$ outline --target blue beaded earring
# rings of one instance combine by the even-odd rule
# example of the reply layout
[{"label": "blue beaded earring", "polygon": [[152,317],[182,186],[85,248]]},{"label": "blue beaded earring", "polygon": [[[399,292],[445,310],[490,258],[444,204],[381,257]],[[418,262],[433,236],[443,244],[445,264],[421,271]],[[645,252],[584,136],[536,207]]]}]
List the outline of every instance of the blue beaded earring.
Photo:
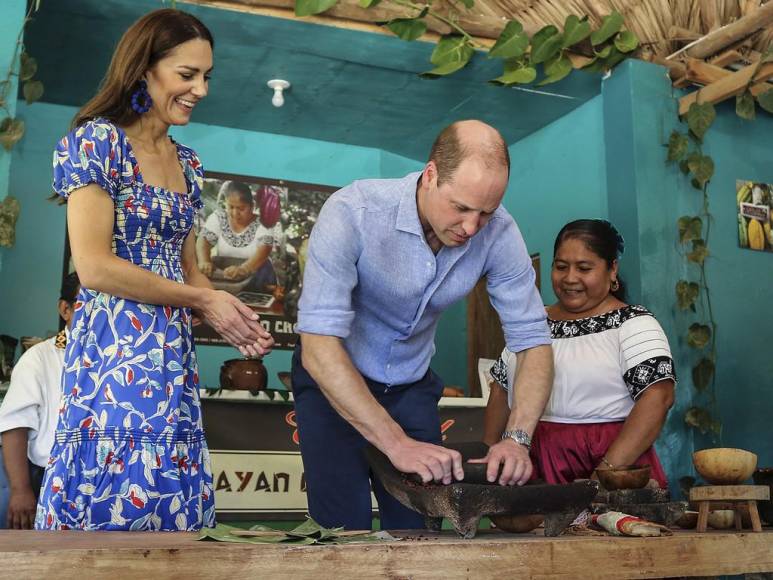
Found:
[{"label": "blue beaded earring", "polygon": [[133,110],[139,114],[144,114],[151,109],[153,102],[151,97],[147,90],[147,84],[145,80],[140,80],[138,89],[131,95],[131,106]]}]

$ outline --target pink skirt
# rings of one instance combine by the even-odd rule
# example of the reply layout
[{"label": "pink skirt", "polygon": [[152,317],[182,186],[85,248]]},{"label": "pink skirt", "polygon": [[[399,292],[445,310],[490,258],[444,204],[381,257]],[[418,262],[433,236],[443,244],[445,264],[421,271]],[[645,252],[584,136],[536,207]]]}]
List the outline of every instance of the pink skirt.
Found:
[{"label": "pink skirt", "polygon": [[[540,421],[534,433],[531,454],[531,458],[535,468],[534,478],[540,478],[550,484],[561,484],[570,483],[577,479],[588,479],[622,429],[624,422],[616,422],[581,424],[570,424]],[[667,478],[654,448],[650,447],[633,463],[637,465],[649,464],[651,468],[651,478],[656,480],[662,488],[667,488]]]}]

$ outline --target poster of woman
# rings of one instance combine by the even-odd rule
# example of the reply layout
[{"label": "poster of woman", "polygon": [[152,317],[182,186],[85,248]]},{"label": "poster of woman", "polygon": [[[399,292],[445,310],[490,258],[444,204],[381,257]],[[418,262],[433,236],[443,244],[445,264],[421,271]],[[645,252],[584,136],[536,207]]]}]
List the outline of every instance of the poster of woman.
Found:
[{"label": "poster of woman", "polygon": [[[290,349],[295,345],[294,327],[297,319],[297,300],[300,294],[304,247],[322,204],[336,188],[207,171],[202,194],[203,207],[197,216],[195,227],[197,238],[196,254],[199,267],[216,288],[233,294],[260,314],[262,321],[276,340],[275,348]],[[205,323],[194,328],[195,341],[199,344],[226,345],[221,337]]]}]

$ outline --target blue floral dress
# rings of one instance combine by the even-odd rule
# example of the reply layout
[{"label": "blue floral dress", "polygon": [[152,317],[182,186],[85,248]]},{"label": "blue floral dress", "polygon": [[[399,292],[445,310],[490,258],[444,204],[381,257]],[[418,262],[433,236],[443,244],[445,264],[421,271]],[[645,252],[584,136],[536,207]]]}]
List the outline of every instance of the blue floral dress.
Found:
[{"label": "blue floral dress", "polygon": [[[65,356],[63,395],[56,437],[42,486],[35,523],[37,529],[130,530],[194,530],[215,524],[214,503],[209,455],[203,431],[198,390],[198,376],[189,309],[140,303],[83,287],[78,297]],[[125,133],[109,121],[99,118],[75,129],[60,141],[54,153],[54,190],[63,197],[90,183],[96,183],[112,197],[116,211],[112,249],[117,256],[166,278],[183,284],[181,250],[200,204],[203,169],[193,150],[175,143],[189,191],[181,194],[145,184]]]}]

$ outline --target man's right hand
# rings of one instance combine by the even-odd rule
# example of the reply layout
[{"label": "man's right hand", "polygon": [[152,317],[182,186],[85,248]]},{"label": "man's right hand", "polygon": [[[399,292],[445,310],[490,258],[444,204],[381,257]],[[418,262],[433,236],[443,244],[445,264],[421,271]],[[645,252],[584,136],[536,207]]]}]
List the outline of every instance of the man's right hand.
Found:
[{"label": "man's right hand", "polygon": [[10,529],[33,529],[37,503],[34,492],[30,487],[17,490],[11,489],[7,513],[7,527]]},{"label": "man's right hand", "polygon": [[464,476],[461,454],[457,451],[449,449],[433,444],[420,442],[406,437],[404,441],[388,452],[387,456],[396,469],[405,473],[417,473],[425,484],[431,481],[449,484],[456,480],[462,480]]}]

